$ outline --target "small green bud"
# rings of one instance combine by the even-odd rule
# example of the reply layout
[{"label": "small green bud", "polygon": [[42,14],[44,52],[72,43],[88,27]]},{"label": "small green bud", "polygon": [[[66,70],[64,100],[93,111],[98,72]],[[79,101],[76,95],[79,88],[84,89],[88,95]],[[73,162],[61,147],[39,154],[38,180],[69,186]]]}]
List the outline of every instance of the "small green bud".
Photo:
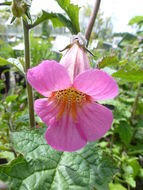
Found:
[{"label": "small green bud", "polygon": [[12,9],[13,16],[16,17],[20,17],[24,15],[27,9],[27,7],[25,3],[23,2],[21,1],[23,0],[13,0],[11,9]]}]

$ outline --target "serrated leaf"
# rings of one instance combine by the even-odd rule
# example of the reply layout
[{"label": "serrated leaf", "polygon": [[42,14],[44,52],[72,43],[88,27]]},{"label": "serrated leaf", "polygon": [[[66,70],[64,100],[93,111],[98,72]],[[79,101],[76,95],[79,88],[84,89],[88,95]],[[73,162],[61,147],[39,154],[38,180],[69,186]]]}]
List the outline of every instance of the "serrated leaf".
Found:
[{"label": "serrated leaf", "polygon": [[59,5],[67,14],[71,21],[73,25],[74,32],[76,35],[79,31],[80,33],[79,20],[79,8],[78,6],[71,3],[70,4],[70,0],[55,0]]},{"label": "serrated leaf", "polygon": [[121,141],[126,145],[128,145],[130,143],[132,136],[132,131],[130,125],[125,121],[120,121],[120,123],[117,129],[117,131],[119,134]]},{"label": "serrated leaf", "polygon": [[54,189],[58,190],[62,189],[63,190],[71,189],[72,190],[76,189],[79,190],[89,190],[94,188],[94,187],[98,190],[108,190],[108,184],[115,173],[117,171],[114,165],[112,160],[101,152],[96,143],[92,143],[88,144],[85,148],[79,151],[70,153],[66,152],[59,152],[51,148],[46,142],[44,136],[45,128],[40,129],[28,131],[17,132],[13,133],[13,142],[16,150],[24,155],[23,159],[21,155],[9,165],[0,167],[0,177],[3,181],[8,182],[12,190],[16,189],[23,190],[31,189],[38,190],[54,190]]},{"label": "serrated leaf", "polygon": [[107,57],[103,57],[98,63],[97,62],[98,68],[103,68],[109,66],[117,66],[119,61],[117,57],[115,56],[105,56]]},{"label": "serrated leaf", "polygon": [[143,70],[136,70],[126,71],[122,69],[112,74],[113,77],[122,79],[123,80],[129,82],[143,82]]},{"label": "serrated leaf", "polygon": [[41,14],[35,21],[31,26],[30,24],[30,28],[32,28],[38,25],[44,21],[49,19],[49,21],[50,19],[54,27],[59,27],[61,26],[66,27],[72,32],[70,33],[74,33],[73,29],[72,22],[63,15],[59,13],[49,13],[43,10]]}]

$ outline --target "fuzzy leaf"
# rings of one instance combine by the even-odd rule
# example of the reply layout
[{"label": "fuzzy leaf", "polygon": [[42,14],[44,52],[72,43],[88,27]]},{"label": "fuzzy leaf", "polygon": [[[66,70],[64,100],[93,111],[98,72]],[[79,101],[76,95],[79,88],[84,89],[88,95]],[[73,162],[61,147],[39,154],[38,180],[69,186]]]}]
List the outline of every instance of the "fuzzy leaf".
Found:
[{"label": "fuzzy leaf", "polygon": [[2,166],[0,168],[0,177],[3,181],[8,183],[11,189],[12,190],[18,189],[21,190],[33,189],[36,190],[55,190],[53,189],[60,190],[60,189],[65,190],[69,189],[72,190],[76,189],[79,190],[89,190],[94,188],[94,187],[98,190],[108,190],[108,184],[117,170],[113,163],[113,161],[99,150],[96,143],[92,143],[88,144],[85,148],[79,151],[70,153],[66,152],[60,152],[56,151],[49,146],[46,142],[44,136],[45,129],[44,128],[40,129],[34,129],[36,130],[17,132],[13,133],[13,142],[16,150],[24,155],[24,159],[21,155],[8,165]]}]

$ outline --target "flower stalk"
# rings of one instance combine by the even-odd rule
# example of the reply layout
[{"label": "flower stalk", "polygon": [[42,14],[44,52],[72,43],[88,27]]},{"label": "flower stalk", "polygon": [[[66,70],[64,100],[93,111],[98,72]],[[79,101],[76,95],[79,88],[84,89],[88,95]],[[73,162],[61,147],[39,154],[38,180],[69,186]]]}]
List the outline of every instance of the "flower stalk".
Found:
[{"label": "flower stalk", "polygon": [[[29,33],[29,28],[28,23],[24,20],[23,19],[23,23],[24,37],[24,48],[25,64],[25,70],[26,74],[27,72],[30,67],[30,48]],[[28,105],[29,111],[30,125],[32,129],[35,125],[34,112],[33,93],[32,88],[27,81],[27,80],[26,78],[26,83],[28,98]]]},{"label": "flower stalk", "polygon": [[97,15],[100,5],[101,0],[95,0],[95,3],[94,8],[89,21],[87,29],[85,35],[85,37],[87,41],[87,47],[89,42],[89,41],[93,27],[96,19]]}]

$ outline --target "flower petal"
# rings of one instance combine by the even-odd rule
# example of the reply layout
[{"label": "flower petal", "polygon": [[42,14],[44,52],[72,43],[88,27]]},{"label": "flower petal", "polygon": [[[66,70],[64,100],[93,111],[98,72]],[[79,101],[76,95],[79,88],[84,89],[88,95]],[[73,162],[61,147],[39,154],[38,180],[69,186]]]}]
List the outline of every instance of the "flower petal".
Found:
[{"label": "flower petal", "polygon": [[59,109],[59,108],[54,101],[48,101],[48,98],[43,98],[35,101],[34,109],[37,114],[48,127],[49,124],[49,126],[45,135],[46,139],[48,144],[52,146],[54,149],[62,151],[73,151],[77,150],[81,148],[86,144],[86,140],[83,135],[81,131],[77,130],[79,129],[79,124],[74,122],[72,116],[65,113],[64,114],[62,118],[57,120],[57,116]]},{"label": "flower petal", "polygon": [[80,128],[83,132],[87,141],[93,141],[98,139],[102,137],[110,128],[112,124],[113,118],[112,113],[110,110],[105,107],[94,102],[84,105],[83,107],[78,113],[78,121],[80,124]]},{"label": "flower petal", "polygon": [[28,82],[41,94],[45,96],[48,96],[51,91],[55,91],[67,88],[71,86],[71,82],[67,72],[65,68],[61,65],[55,61],[51,61],[48,60],[44,61],[42,63],[35,67],[28,70],[27,77]]},{"label": "flower petal", "polygon": [[55,118],[58,112],[58,107],[54,101],[49,101],[48,98],[44,98],[40,99],[37,99],[34,104],[34,109],[36,113],[42,120],[46,125],[50,125],[51,121],[51,120]]},{"label": "flower petal", "polygon": [[72,81],[73,81],[76,76],[80,73],[91,68],[90,67],[89,61],[87,55],[85,51],[82,47],[83,46],[81,46],[76,43],[75,42],[72,46],[66,53],[62,58],[60,61],[60,65],[61,63],[67,70],[69,74]]},{"label": "flower petal", "polygon": [[51,126],[49,126],[46,132],[45,137],[47,141],[47,143],[53,147],[55,149],[61,151],[70,151],[68,152],[75,151],[80,149],[85,145],[87,141],[86,140],[82,134],[80,134],[79,128],[79,124],[74,122],[72,116],[70,115],[67,116],[66,113],[61,119],[57,121],[55,120]]},{"label": "flower petal", "polygon": [[76,89],[91,96],[96,100],[105,100],[110,98],[114,98],[118,93],[118,87],[116,81],[109,75],[105,72],[100,70],[88,70],[78,75],[75,79],[73,84]]}]

